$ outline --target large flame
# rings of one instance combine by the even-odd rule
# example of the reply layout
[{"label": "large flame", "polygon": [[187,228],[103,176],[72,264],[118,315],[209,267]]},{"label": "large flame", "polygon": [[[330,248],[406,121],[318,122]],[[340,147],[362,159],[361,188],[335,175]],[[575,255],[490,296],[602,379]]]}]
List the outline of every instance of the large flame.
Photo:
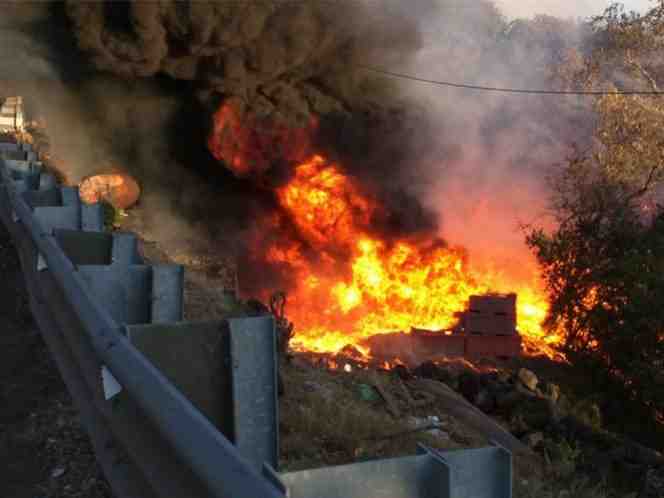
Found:
[{"label": "large flame", "polygon": [[315,265],[306,264],[296,242],[287,249],[274,247],[267,256],[270,261],[288,264],[296,274],[296,288],[290,290],[289,316],[297,326],[294,345],[302,349],[320,351],[338,351],[348,344],[361,345],[363,339],[375,334],[397,331],[409,331],[412,327],[433,330],[446,330],[457,322],[458,313],[466,310],[470,295],[494,292],[518,292],[518,328],[531,348],[553,355],[550,344],[557,341],[558,337],[546,337],[540,325],[547,313],[547,303],[535,273],[531,282],[515,282],[501,272],[475,271],[469,263],[462,249],[443,245],[439,241],[431,243],[403,240],[389,244],[369,234],[367,228],[373,211],[379,208],[358,193],[349,177],[342,174],[338,166],[328,163],[322,156],[315,156],[296,168],[295,177],[277,192],[280,203],[296,225],[303,239],[323,250],[323,258]]},{"label": "large flame", "polygon": [[[373,215],[382,209],[340,166],[329,161],[321,155],[312,155],[297,166],[289,182],[276,190],[276,197],[282,209],[282,216],[297,232],[297,236],[271,243],[263,255],[263,259],[289,273],[294,284],[288,290],[287,316],[295,325],[295,335],[291,345],[298,349],[321,352],[336,352],[351,344],[363,352],[363,341],[372,335],[397,331],[410,331],[412,327],[430,330],[447,330],[457,323],[459,313],[465,311],[471,294],[517,292],[518,329],[524,340],[527,351],[557,356],[552,346],[561,338],[546,335],[541,324],[547,313],[547,302],[533,261],[531,276],[528,281],[511,278],[507,271],[473,268],[462,248],[448,246],[440,240],[404,239],[388,241],[372,232],[371,223]],[[226,156],[223,150],[215,149],[212,138],[210,144],[216,157],[228,157],[227,164],[239,175],[248,174],[246,157]],[[222,121],[238,126],[228,108],[217,113],[217,131]],[[270,220],[271,228],[278,228],[284,221],[278,218]]]}]

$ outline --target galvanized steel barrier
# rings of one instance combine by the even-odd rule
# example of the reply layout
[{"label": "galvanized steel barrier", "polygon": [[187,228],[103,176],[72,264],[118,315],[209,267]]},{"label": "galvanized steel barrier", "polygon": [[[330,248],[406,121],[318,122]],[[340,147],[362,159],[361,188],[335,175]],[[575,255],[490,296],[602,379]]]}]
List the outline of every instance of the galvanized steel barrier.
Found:
[{"label": "galvanized steel barrier", "polygon": [[278,438],[275,331],[272,317],[236,318],[204,323],[183,322],[183,268],[176,265],[149,265],[141,259],[133,233],[104,233],[102,207],[82,204],[76,189],[58,186],[54,177],[45,171],[28,144],[0,143],[0,217],[12,236],[21,261],[33,313],[64,380],[75,401],[102,468],[118,498],[179,497],[344,498],[382,496],[393,498],[511,498],[511,454],[497,445],[480,449],[443,452],[425,448],[416,456],[277,474]]}]

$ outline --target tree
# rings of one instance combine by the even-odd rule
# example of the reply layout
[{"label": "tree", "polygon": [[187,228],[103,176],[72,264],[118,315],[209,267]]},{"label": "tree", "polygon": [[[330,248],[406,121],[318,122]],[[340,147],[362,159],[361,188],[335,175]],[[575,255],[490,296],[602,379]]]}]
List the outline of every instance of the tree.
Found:
[{"label": "tree", "polygon": [[[564,333],[565,341],[561,348],[572,362],[594,365],[608,381],[621,387],[623,394],[664,420],[664,265],[664,208],[658,205],[664,183],[664,96],[606,95],[596,99],[593,106],[596,122],[592,148],[588,152],[575,154],[552,180],[553,192],[550,206],[558,223],[553,233],[531,228],[526,237],[541,266],[552,305],[546,326]],[[664,81],[664,64],[659,56],[664,48],[664,0],[644,16],[627,14],[618,6],[613,6],[592,22],[593,35],[583,68],[570,72],[586,87],[618,90],[635,89],[659,91]]]}]

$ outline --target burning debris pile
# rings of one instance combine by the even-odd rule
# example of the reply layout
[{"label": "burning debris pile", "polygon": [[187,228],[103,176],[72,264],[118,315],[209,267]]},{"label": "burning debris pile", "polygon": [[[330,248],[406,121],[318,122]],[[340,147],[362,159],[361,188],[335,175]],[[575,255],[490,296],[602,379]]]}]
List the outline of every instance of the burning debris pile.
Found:
[{"label": "burning debris pile", "polygon": [[[213,154],[240,176],[264,178],[268,164],[264,156],[256,156],[257,144],[271,144],[291,167],[290,176],[272,189],[277,208],[259,221],[249,244],[246,266],[260,269],[259,273],[275,275],[279,286],[286,289],[289,297],[287,314],[295,325],[295,335],[291,343],[295,349],[322,352],[338,352],[350,345],[365,356],[373,356],[383,342],[377,336],[385,333],[396,346],[395,333],[421,329],[440,336],[439,354],[509,356],[517,355],[521,346],[516,324],[529,345],[553,355],[543,339],[539,323],[546,315],[546,300],[536,287],[502,281],[499,274],[478,273],[472,267],[463,248],[450,246],[438,237],[434,229],[421,229],[413,233],[403,230],[384,230],[380,222],[394,214],[391,205],[379,201],[373,186],[346,172],[342,163],[331,161],[314,151],[316,127],[263,136],[254,128],[247,130],[229,107],[223,107],[217,114],[209,145]],[[466,313],[460,324],[458,315],[466,310],[469,300],[479,308],[505,305],[497,315]],[[483,298],[479,295],[519,290],[520,296]],[[411,345],[401,352],[413,351],[414,341],[425,336],[421,332],[405,340]],[[493,335],[494,339],[475,339],[472,332]],[[266,291],[259,286],[251,289],[266,298]],[[468,337],[461,335],[464,326],[470,330]],[[447,337],[444,332],[456,329],[457,333]]]},{"label": "burning debris pile", "polygon": [[[398,2],[387,2],[378,7],[342,0],[338,2],[268,2],[256,4],[200,2],[66,3],[80,49],[89,54],[98,69],[124,76],[146,77],[164,73],[175,79],[195,82],[197,91],[213,119],[207,145],[212,155],[239,177],[258,184],[270,201],[252,216],[256,221],[242,233],[243,246],[239,253],[241,290],[266,302],[276,289],[287,293],[286,315],[294,323],[293,349],[333,353],[350,346],[370,358],[369,338],[421,329],[435,334],[455,328],[471,297],[494,293],[516,293],[514,320],[527,351],[555,356],[551,345],[560,338],[546,335],[540,325],[547,311],[546,299],[533,274],[528,280],[473,266],[465,249],[441,239],[436,215],[418,196],[418,185],[428,183],[417,144],[433,142],[420,107],[405,102],[392,83],[357,68],[366,63],[389,66],[409,59],[420,46],[419,22],[436,6],[426,1],[406,9]],[[500,339],[511,343],[504,351],[509,356],[520,347],[516,339]]]}]

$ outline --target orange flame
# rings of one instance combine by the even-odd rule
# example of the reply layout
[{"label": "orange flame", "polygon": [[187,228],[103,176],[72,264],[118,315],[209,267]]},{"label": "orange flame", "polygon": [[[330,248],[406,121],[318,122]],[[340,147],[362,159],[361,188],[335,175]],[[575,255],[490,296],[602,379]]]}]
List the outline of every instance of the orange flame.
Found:
[{"label": "orange flame", "polygon": [[555,355],[549,345],[558,341],[558,337],[546,337],[540,325],[547,312],[546,299],[535,278],[530,282],[513,282],[499,273],[478,273],[470,267],[462,249],[444,246],[440,242],[428,243],[404,240],[389,244],[371,235],[368,229],[372,213],[378,208],[357,190],[351,179],[340,172],[340,168],[318,155],[296,167],[294,179],[276,192],[280,203],[292,219],[306,243],[324,252],[318,265],[305,264],[298,242],[286,248],[271,247],[267,257],[273,262],[288,263],[296,275],[297,287],[290,290],[288,314],[297,326],[292,345],[298,349],[322,352],[338,352],[347,344],[361,345],[363,340],[375,334],[397,331],[408,331],[413,327],[431,330],[444,330],[456,324],[458,313],[466,309],[469,295],[513,291],[518,293],[518,326],[528,345],[551,356]]},{"label": "orange flame", "polygon": [[285,160],[300,161],[307,156],[311,147],[309,140],[312,130],[317,127],[317,121],[312,118],[306,126],[296,128],[269,118],[260,118],[245,112],[240,99],[231,99],[220,107],[213,117],[213,129],[208,139],[208,148],[217,160],[223,160],[236,175],[241,177],[251,175],[260,176],[266,173],[274,162]]},{"label": "orange flame", "polygon": [[[371,219],[381,208],[370,196],[366,195],[340,167],[320,155],[313,155],[303,161],[299,157],[308,147],[297,146],[297,152],[286,155],[299,161],[290,182],[276,190],[276,197],[283,211],[298,232],[299,240],[273,243],[263,257],[269,262],[286,267],[296,283],[288,292],[287,316],[295,325],[295,335],[290,345],[298,350],[337,353],[350,344],[365,355],[369,353],[362,342],[372,335],[397,331],[410,331],[412,327],[430,330],[446,330],[457,324],[459,312],[465,312],[470,295],[517,292],[518,327],[527,350],[556,357],[552,346],[561,340],[558,336],[547,336],[541,325],[548,308],[534,262],[531,281],[513,279],[500,271],[472,268],[462,248],[446,246],[441,240],[428,241],[405,239],[389,242],[371,232]],[[239,175],[264,173],[268,159],[258,145],[250,154],[246,149],[263,142],[246,130],[230,107],[223,106],[215,116],[215,129],[209,141],[213,154],[227,163]],[[235,145],[217,134],[229,128],[236,132]],[[298,142],[299,133],[284,135],[280,130],[277,134],[286,140]],[[268,220],[267,226],[278,226],[280,221]],[[309,256],[315,248],[316,260]]]}]

